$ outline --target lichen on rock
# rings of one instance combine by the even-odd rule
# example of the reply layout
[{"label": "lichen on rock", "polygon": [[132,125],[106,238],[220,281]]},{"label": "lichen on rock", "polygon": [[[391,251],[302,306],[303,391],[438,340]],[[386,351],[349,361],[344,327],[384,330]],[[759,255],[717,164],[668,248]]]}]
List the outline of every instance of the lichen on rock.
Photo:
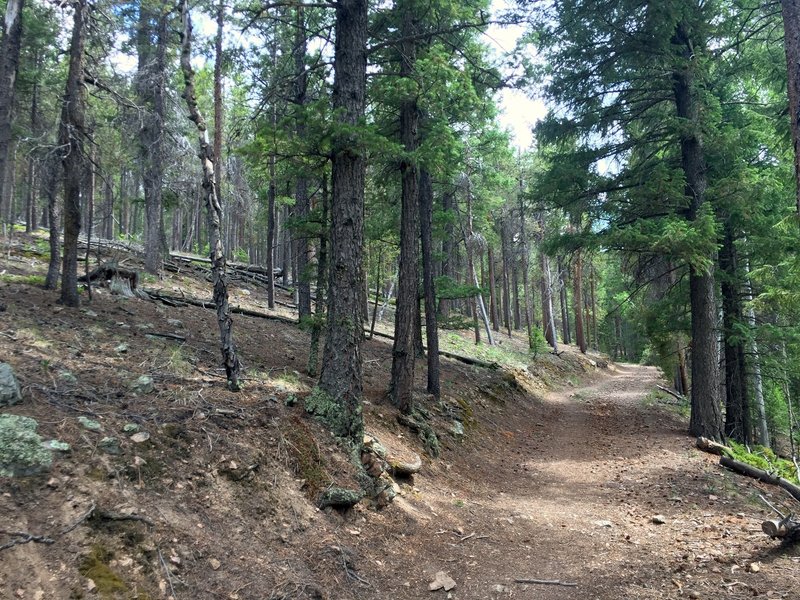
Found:
[{"label": "lichen on rock", "polygon": [[21,477],[35,475],[48,470],[52,463],[52,453],[42,444],[42,438],[35,432],[39,424],[32,418],[16,415],[0,415],[0,477]]}]

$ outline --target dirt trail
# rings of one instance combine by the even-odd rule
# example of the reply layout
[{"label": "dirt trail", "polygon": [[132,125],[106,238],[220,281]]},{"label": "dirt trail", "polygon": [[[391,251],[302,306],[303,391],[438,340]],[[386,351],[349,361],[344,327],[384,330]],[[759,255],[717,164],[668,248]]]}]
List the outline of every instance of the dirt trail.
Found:
[{"label": "dirt trail", "polygon": [[[797,558],[770,551],[776,547],[759,532],[759,512],[740,495],[756,484],[722,472],[711,458],[694,451],[685,432],[685,420],[652,402],[655,385],[661,381],[656,368],[626,366],[592,384],[549,395],[544,402],[533,402],[520,411],[504,410],[494,424],[496,430],[459,457],[450,470],[463,476],[450,478],[450,489],[435,488],[420,478],[420,500],[432,510],[432,522],[410,534],[390,559],[407,580],[424,563],[424,575],[391,590],[387,597],[435,597],[423,587],[439,569],[448,573],[459,583],[450,596],[455,599],[518,598],[555,599],[692,598],[778,597],[797,598],[791,580],[780,579],[797,568]],[[577,587],[514,583],[518,577],[577,583]],[[749,572],[752,562],[759,562],[758,573]],[[663,515],[665,523],[653,523],[655,515]]]}]

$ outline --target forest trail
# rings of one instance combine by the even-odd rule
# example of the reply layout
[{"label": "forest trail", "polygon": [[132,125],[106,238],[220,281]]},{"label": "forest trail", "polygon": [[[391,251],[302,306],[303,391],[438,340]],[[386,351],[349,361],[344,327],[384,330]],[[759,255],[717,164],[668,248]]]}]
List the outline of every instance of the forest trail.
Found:
[{"label": "forest trail", "polygon": [[[438,495],[422,483],[418,484],[434,515],[446,515],[447,525],[425,527],[427,534],[413,535],[393,559],[402,562],[410,544],[422,553],[409,559],[427,565],[428,582],[441,569],[458,581],[451,598],[613,599],[750,597],[770,592],[766,597],[793,597],[792,585],[777,573],[796,565],[797,558],[776,560],[759,529],[758,515],[739,493],[752,483],[722,471],[711,458],[695,451],[686,435],[684,419],[656,404],[655,386],[662,381],[656,368],[624,365],[586,385],[548,394],[543,401],[497,418],[497,431],[460,457],[451,469],[465,476],[461,479],[453,478],[450,492]],[[516,579],[556,580],[577,586],[515,583]],[[424,597],[422,590],[408,594],[397,588],[396,597]],[[761,573],[750,572],[752,562]]]}]

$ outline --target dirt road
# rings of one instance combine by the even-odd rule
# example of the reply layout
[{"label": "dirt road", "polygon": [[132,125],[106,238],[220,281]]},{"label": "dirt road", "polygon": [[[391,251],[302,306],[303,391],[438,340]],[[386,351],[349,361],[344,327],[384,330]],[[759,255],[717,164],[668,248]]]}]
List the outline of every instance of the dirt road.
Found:
[{"label": "dirt road", "polygon": [[[685,432],[685,419],[657,402],[654,392],[660,376],[653,367],[626,366],[588,386],[551,394],[543,401],[499,411],[491,430],[442,473],[449,483],[443,488],[439,477],[417,481],[418,494],[408,500],[408,521],[395,523],[395,538],[386,544],[387,562],[379,577],[389,584],[376,597],[416,598],[446,596],[445,591],[427,592],[427,585],[439,570],[447,572],[458,584],[449,595],[452,599],[523,598],[549,599],[734,598],[797,598],[798,551],[780,554],[758,528],[764,511],[751,502],[758,489],[754,483],[722,471],[711,457],[695,451]],[[572,585],[516,583],[516,579],[555,580]]]}]

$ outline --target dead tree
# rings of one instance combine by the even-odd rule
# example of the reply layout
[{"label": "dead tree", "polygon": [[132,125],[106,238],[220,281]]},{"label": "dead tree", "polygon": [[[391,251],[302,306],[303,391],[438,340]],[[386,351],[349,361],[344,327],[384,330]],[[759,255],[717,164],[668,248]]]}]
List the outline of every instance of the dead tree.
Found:
[{"label": "dead tree", "polygon": [[240,390],[239,375],[241,365],[236,353],[232,330],[233,325],[229,310],[226,267],[226,259],[220,231],[222,219],[222,206],[214,174],[214,163],[217,158],[209,141],[208,129],[198,107],[194,86],[194,73],[191,63],[191,39],[192,29],[187,0],[181,3],[182,30],[181,37],[181,54],[180,61],[185,87],[183,95],[188,107],[190,120],[195,123],[199,136],[199,156],[202,168],[202,187],[208,217],[210,254],[212,265],[213,297],[216,309],[221,341],[221,350],[227,377],[228,387],[233,391]]}]

